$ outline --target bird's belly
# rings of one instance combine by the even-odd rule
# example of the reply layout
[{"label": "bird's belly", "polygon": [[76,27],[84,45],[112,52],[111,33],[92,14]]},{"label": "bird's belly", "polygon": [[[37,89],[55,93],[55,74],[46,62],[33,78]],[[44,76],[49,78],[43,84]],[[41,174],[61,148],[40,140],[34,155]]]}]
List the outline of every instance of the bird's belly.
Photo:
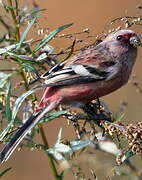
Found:
[{"label": "bird's belly", "polygon": [[69,103],[71,101],[79,101],[88,102],[94,99],[101,97],[110,93],[116,90],[126,83],[127,81],[128,80],[123,81],[120,77],[118,78],[113,80],[107,81],[100,81],[93,83],[84,84],[71,86],[65,87],[60,89],[60,94],[62,97],[63,102],[61,103]]}]

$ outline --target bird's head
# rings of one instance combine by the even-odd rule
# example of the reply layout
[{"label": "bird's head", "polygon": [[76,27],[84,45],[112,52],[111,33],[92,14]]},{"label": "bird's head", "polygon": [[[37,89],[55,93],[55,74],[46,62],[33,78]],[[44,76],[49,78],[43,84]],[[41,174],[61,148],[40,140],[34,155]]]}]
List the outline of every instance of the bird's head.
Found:
[{"label": "bird's head", "polygon": [[128,46],[136,48],[141,45],[141,42],[140,37],[137,33],[132,30],[126,29],[121,29],[123,30],[119,30],[112,33],[108,35],[105,39],[105,41],[107,41],[114,42],[115,44]]}]

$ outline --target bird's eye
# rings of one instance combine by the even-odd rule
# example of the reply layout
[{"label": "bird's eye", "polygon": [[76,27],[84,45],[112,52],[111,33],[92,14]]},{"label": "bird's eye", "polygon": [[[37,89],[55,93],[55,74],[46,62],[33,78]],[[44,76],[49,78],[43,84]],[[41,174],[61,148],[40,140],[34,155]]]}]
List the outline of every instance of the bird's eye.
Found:
[{"label": "bird's eye", "polygon": [[120,35],[118,36],[117,37],[118,42],[119,41],[123,39],[123,37],[124,36]]}]

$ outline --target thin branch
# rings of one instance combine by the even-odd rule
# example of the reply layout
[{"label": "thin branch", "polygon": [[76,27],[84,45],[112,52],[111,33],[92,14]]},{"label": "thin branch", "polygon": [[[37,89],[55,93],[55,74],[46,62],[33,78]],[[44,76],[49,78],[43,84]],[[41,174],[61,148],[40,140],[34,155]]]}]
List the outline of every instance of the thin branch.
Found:
[{"label": "thin branch", "polygon": [[14,23],[16,31],[15,34],[16,41],[19,42],[20,40],[20,35],[19,24],[18,24],[16,16],[14,11],[12,7],[13,7],[12,0],[8,0],[9,7],[10,6],[11,6],[10,10]]},{"label": "thin branch", "polygon": [[[49,162],[53,172],[54,176],[56,180],[61,180],[61,178],[58,174],[56,167],[54,163],[54,161],[52,157],[49,153],[46,152],[49,159]],[[46,136],[44,132],[44,130],[42,126],[42,124],[37,125],[39,126],[41,136],[44,144],[47,150],[49,147],[48,142]]]}]

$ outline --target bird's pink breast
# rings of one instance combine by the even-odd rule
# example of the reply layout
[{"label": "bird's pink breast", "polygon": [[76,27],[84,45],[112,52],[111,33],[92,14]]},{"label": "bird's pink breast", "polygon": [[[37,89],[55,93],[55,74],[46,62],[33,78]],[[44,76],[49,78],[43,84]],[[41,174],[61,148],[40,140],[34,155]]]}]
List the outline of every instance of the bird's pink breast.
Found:
[{"label": "bird's pink breast", "polygon": [[78,85],[70,86],[67,88],[65,87],[59,88],[59,93],[62,98],[62,103],[69,103],[71,101],[80,101],[87,102],[97,98],[101,97],[110,93],[121,87],[122,85],[126,83],[121,77],[120,77],[113,80],[107,81],[100,81],[92,83]]}]

